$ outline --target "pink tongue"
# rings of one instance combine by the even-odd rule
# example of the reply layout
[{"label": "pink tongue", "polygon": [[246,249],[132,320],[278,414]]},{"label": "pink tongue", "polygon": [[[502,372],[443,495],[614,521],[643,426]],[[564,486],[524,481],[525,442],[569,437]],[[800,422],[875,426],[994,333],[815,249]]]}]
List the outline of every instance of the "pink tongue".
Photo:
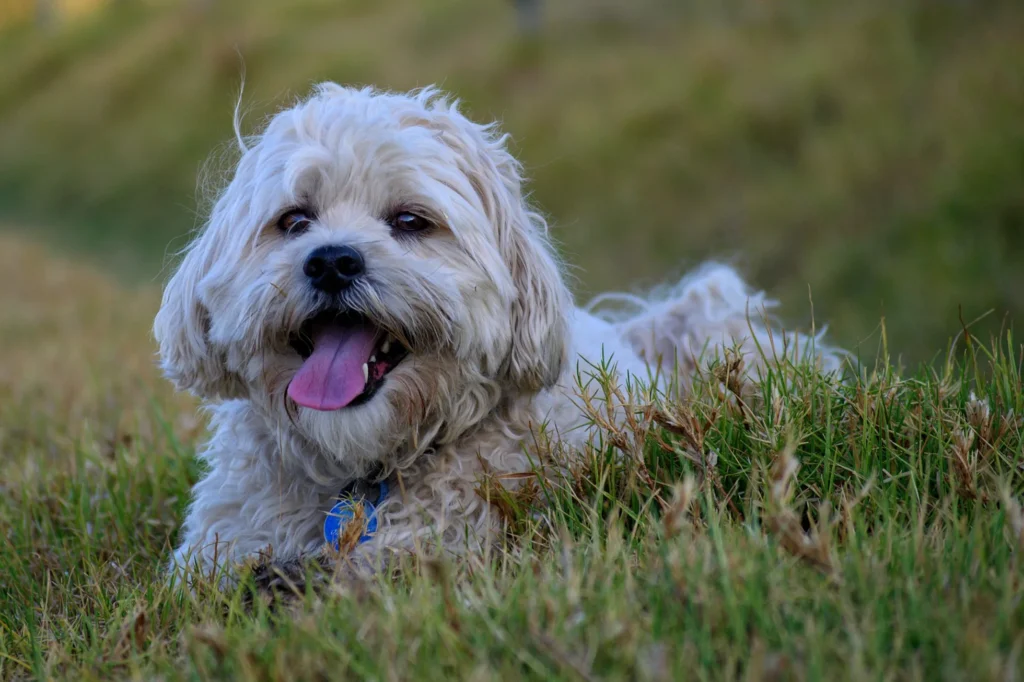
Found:
[{"label": "pink tongue", "polygon": [[313,352],[295,375],[288,387],[288,396],[300,406],[323,411],[337,410],[346,406],[365,390],[366,381],[362,366],[368,362],[373,349],[376,333],[367,326],[344,327],[337,325],[329,325],[318,331],[314,336]]}]

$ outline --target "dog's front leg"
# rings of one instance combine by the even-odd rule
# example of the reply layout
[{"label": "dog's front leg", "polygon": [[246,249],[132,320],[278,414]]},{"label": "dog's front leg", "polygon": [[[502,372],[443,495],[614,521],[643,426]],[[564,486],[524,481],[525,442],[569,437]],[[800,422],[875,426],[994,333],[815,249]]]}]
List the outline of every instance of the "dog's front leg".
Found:
[{"label": "dog's front leg", "polygon": [[270,559],[286,561],[317,551],[323,543],[320,528],[322,524],[321,501],[315,490],[303,490],[301,486],[282,486],[273,478],[210,458],[213,468],[194,488],[192,501],[180,535],[179,545],[172,558],[171,569],[175,572],[216,579],[224,586],[235,582],[239,564]]}]

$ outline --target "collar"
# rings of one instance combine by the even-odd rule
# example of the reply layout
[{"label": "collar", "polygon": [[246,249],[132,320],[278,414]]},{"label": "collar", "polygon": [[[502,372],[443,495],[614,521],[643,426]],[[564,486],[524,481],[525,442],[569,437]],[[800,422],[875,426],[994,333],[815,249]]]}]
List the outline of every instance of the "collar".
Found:
[{"label": "collar", "polygon": [[323,532],[325,541],[335,549],[339,549],[339,538],[345,527],[354,518],[356,506],[361,505],[366,519],[366,527],[357,544],[365,543],[374,536],[378,527],[377,509],[385,500],[389,492],[389,487],[385,478],[374,483],[373,476],[354,480],[342,489],[337,497],[338,501],[327,514],[324,521]]}]

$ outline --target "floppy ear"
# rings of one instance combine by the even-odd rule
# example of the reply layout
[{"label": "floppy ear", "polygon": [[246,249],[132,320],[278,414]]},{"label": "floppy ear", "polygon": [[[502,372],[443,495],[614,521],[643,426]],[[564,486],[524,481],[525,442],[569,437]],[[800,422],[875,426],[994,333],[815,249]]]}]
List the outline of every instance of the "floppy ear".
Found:
[{"label": "floppy ear", "polygon": [[202,303],[198,291],[200,281],[209,270],[213,256],[211,252],[209,235],[204,235],[192,244],[165,288],[161,306],[154,320],[154,335],[159,346],[160,363],[165,375],[180,390],[187,390],[201,398],[214,399],[237,397],[242,394],[242,384],[238,377],[226,369],[223,357],[210,346],[207,336],[210,324],[209,312]]},{"label": "floppy ear", "polygon": [[473,183],[484,202],[496,231],[498,247],[514,283],[515,297],[511,307],[512,347],[501,369],[504,378],[521,390],[533,392],[552,386],[556,383],[568,358],[568,318],[572,305],[572,297],[565,283],[557,257],[547,237],[547,225],[543,217],[530,209],[523,196],[520,164],[506,149],[506,136],[493,136],[489,127],[481,127],[484,139]]},{"label": "floppy ear", "polygon": [[565,284],[556,258],[542,231],[544,223],[523,206],[521,198],[515,197],[518,206],[511,207],[511,214],[498,215],[500,247],[513,278],[517,294],[511,308],[512,346],[503,370],[512,384],[526,391],[535,391],[552,386],[556,383],[568,358],[568,316],[571,305],[571,297]]}]

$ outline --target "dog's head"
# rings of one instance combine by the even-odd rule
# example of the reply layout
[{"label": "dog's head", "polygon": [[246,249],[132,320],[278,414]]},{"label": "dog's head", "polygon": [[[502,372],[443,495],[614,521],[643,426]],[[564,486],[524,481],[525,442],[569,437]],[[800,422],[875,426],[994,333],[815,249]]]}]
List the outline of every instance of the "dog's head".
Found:
[{"label": "dog's head", "polygon": [[519,166],[493,127],[474,124],[433,90],[396,94],[324,84],[299,105],[277,114],[258,138],[243,153],[231,181],[215,205],[206,228],[189,247],[167,287],[154,325],[163,367],[176,386],[209,400],[243,398],[341,461],[361,469],[422,438],[449,438],[472,427],[504,399],[531,394],[554,383],[566,359],[566,322],[570,300],[541,218],[524,203]]}]

